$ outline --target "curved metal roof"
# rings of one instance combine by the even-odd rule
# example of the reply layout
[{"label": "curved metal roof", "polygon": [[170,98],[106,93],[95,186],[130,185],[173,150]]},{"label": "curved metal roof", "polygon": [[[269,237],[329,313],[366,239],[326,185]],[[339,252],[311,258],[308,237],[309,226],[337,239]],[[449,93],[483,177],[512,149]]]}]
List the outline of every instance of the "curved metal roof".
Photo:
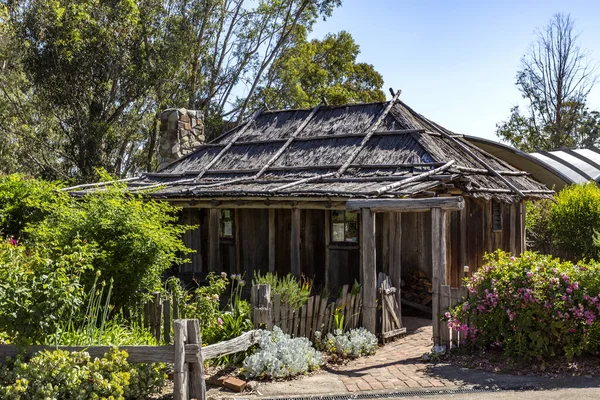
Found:
[{"label": "curved metal roof", "polygon": [[566,149],[551,151],[540,151],[532,153],[523,152],[505,144],[477,137],[465,136],[466,140],[499,158],[520,169],[529,172],[537,180],[558,191],[568,184],[577,183],[584,183],[590,181],[600,182],[600,150],[596,148],[578,149]]}]

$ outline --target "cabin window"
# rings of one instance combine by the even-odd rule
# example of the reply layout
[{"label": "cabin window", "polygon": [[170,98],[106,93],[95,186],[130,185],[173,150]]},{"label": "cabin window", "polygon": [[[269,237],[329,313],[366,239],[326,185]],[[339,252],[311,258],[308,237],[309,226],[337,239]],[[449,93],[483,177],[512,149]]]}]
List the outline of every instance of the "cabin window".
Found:
[{"label": "cabin window", "polygon": [[493,231],[502,231],[502,206],[500,202],[498,201],[492,201],[492,225]]},{"label": "cabin window", "polygon": [[227,239],[232,239],[234,236],[234,211],[230,209],[222,209],[220,216],[220,238]]},{"label": "cabin window", "polygon": [[332,219],[331,217],[332,225],[331,229],[332,237],[332,242],[339,243],[358,243],[358,230],[357,213],[352,213],[345,211],[336,211],[332,211]]}]

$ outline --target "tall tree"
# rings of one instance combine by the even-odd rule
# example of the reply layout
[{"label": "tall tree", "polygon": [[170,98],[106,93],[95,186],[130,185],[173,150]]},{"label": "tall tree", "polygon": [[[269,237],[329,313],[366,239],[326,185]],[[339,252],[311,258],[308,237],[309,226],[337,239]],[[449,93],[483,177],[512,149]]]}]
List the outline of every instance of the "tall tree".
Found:
[{"label": "tall tree", "polygon": [[262,103],[271,108],[294,108],[314,106],[324,98],[330,104],[342,104],[358,102],[385,101],[385,95],[381,88],[383,84],[383,77],[369,64],[355,62],[361,49],[348,32],[343,31],[336,34],[329,34],[322,40],[316,39],[309,41],[302,38],[293,46],[285,50],[277,60],[254,98],[255,103]]},{"label": "tall tree", "polygon": [[579,47],[578,42],[579,35],[575,31],[574,21],[570,16],[558,13],[554,15],[547,26],[537,32],[537,38],[521,61],[521,68],[518,72],[516,84],[522,96],[528,103],[526,111],[522,111],[518,106],[512,108],[509,119],[497,125],[497,135],[516,147],[526,151],[541,149],[549,150],[564,147],[577,147],[589,142],[597,124],[597,115],[586,110],[586,99],[596,80],[597,65],[590,62],[587,52]]}]

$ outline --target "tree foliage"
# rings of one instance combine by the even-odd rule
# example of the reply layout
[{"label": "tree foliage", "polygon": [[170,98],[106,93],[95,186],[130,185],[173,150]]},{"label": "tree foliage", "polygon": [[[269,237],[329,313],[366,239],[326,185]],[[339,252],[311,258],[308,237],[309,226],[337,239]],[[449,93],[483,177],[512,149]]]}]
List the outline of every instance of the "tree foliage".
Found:
[{"label": "tree foliage", "polygon": [[[74,178],[79,181],[97,181],[96,168],[103,167],[112,174],[123,177],[155,168],[159,111],[171,107],[184,107],[204,111],[206,136],[209,140],[262,106],[256,100],[259,92],[265,88],[289,86],[289,78],[277,70],[299,56],[305,63],[328,52],[334,52],[310,68],[319,72],[319,82],[308,82],[303,89],[310,103],[323,94],[333,102],[364,101],[382,98],[380,77],[369,64],[355,63],[358,47],[348,34],[331,35],[323,41],[307,42],[306,38],[318,18],[327,18],[342,0],[263,0],[255,2],[244,0],[38,0],[3,1],[0,10],[0,120],[6,130],[6,141],[0,142],[0,159],[4,173],[23,172],[50,179]],[[294,90],[281,90],[284,104],[296,104],[300,101]]]},{"label": "tree foliage", "polygon": [[359,47],[348,32],[343,31],[337,34],[329,34],[322,40],[316,39],[309,41],[303,38],[294,45],[283,52],[268,75],[263,86],[258,90],[257,102],[262,102],[270,108],[302,108],[316,106],[323,98],[330,104],[344,104],[362,102],[385,101],[385,95],[382,90],[383,78],[369,63],[357,63],[356,59],[360,51]]},{"label": "tree foliage", "polygon": [[574,21],[569,15],[555,14],[545,28],[537,32],[537,38],[521,61],[521,67],[517,74],[516,84],[522,96],[527,101],[527,109],[523,110],[518,106],[513,107],[508,120],[497,125],[498,136],[523,151],[534,151],[538,149],[548,150],[565,147],[578,147],[595,143],[599,138],[598,133],[600,118],[598,113],[587,109],[586,99],[596,80],[596,65],[590,62],[587,52],[579,47],[578,42],[579,35],[575,31]]}]

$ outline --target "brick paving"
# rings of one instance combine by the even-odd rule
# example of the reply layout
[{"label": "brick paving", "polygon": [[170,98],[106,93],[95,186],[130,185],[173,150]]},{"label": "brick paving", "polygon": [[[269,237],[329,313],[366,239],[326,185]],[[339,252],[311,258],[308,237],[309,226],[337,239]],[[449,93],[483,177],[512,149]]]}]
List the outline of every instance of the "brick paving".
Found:
[{"label": "brick paving", "polygon": [[463,383],[439,378],[428,374],[426,364],[421,358],[423,354],[432,350],[432,331],[431,320],[427,320],[413,317],[403,317],[403,322],[408,331],[404,337],[387,344],[378,350],[375,355],[359,359],[328,373],[335,374],[341,381],[349,392],[353,392],[388,389],[427,388],[454,387]]}]

